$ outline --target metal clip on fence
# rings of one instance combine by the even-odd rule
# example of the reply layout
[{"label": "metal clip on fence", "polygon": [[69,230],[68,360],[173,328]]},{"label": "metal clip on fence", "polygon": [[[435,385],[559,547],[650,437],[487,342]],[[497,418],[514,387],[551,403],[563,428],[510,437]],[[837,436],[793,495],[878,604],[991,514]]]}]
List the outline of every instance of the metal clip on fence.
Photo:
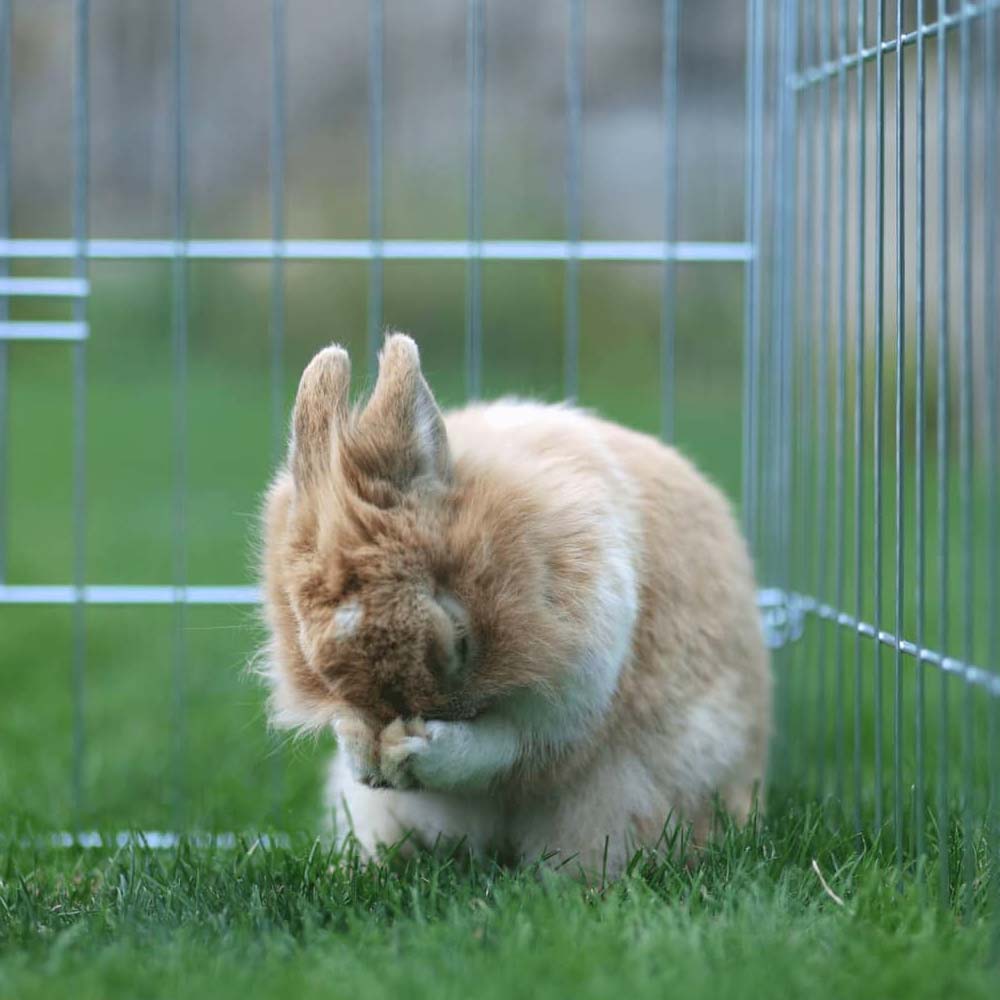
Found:
[{"label": "metal clip on fence", "polygon": [[804,632],[804,624],[806,608],[800,597],[775,588],[767,588],[758,591],[758,603],[766,643],[770,649],[777,649],[800,639]]}]

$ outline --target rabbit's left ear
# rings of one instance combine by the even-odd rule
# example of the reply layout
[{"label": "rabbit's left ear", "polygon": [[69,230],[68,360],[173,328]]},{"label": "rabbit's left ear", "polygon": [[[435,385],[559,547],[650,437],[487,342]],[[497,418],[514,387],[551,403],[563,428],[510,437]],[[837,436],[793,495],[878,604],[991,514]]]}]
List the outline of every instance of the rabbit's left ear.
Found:
[{"label": "rabbit's left ear", "polygon": [[360,472],[366,477],[389,482],[394,488],[405,492],[425,481],[448,481],[451,473],[451,459],[444,422],[436,401],[421,372],[419,353],[416,343],[405,334],[395,333],[388,336],[379,357],[379,374],[372,396],[358,420],[351,447],[351,457]]},{"label": "rabbit's left ear", "polygon": [[318,352],[302,374],[293,412],[290,463],[296,486],[301,489],[329,481],[334,469],[334,445],[348,417],[348,396],[350,380],[350,363],[346,351],[334,344]]}]

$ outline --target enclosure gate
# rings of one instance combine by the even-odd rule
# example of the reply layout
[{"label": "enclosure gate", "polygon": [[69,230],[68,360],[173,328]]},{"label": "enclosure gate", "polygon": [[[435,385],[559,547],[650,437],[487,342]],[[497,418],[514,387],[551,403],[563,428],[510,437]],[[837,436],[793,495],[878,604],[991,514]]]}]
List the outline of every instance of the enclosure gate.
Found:
[{"label": "enclosure gate", "polygon": [[[82,803],[87,606],[102,604],[162,604],[175,606],[175,710],[182,714],[186,606],[257,602],[254,587],[188,585],[186,574],[186,384],[188,373],[189,260],[269,260],[271,271],[272,445],[276,460],[283,449],[286,417],[282,364],[286,260],[359,260],[368,262],[367,362],[373,366],[382,330],[382,274],[385,260],[464,260],[466,270],[465,369],[468,395],[479,395],[483,365],[481,271],[483,260],[562,261],[565,268],[564,383],[570,399],[578,390],[581,261],[640,261],[662,269],[661,404],[663,435],[673,435],[676,263],[740,262],[744,269],[743,519],[759,565],[764,630],[777,655],[778,713],[775,765],[781,779],[828,800],[860,831],[893,833],[899,864],[928,852],[929,810],[948,839],[954,790],[961,808],[960,842],[968,865],[1000,802],[997,732],[1000,697],[1000,546],[997,261],[997,36],[1000,2],[907,5],[897,0],[891,31],[884,0],[747,0],[745,231],[743,243],[677,240],[678,54],[683,22],[681,0],[662,0],[662,110],[666,128],[663,240],[607,242],[582,239],[583,0],[567,0],[565,240],[495,241],[483,235],[484,0],[468,0],[466,23],[467,151],[467,239],[400,240],[383,238],[383,0],[369,3],[369,237],[365,240],[286,240],[284,223],[286,86],[285,3],[272,0],[270,175],[271,232],[260,240],[197,240],[188,238],[188,0],[174,0],[172,65],[173,233],[163,240],[91,239],[89,226],[89,0],[75,0],[73,123],[74,231],[65,241],[14,238],[11,231],[11,88],[12,0],[0,0],[0,412],[0,603],[73,605],[74,791]],[[85,576],[85,455],[88,263],[94,259],[165,260],[171,262],[174,411],[174,578],[160,586],[95,585]],[[70,582],[22,586],[5,574],[8,343],[25,339],[68,343],[73,356],[75,574]],[[71,297],[72,321],[40,323],[9,320],[9,302],[22,295]],[[72,276],[56,279],[10,274],[17,260],[68,261]],[[949,763],[958,737],[959,778],[954,782]],[[945,892],[955,873],[940,865]],[[926,487],[934,465],[936,504]],[[888,126],[886,92],[895,98]]]}]

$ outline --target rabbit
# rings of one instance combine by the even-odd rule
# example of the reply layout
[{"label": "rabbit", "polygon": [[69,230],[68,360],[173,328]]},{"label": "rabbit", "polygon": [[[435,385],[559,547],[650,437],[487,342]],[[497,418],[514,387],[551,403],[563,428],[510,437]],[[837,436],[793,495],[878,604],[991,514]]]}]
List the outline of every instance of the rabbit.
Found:
[{"label": "rabbit", "polygon": [[391,333],[381,349],[377,381],[366,406],[349,407],[349,355],[337,345],[320,350],[304,371],[295,401],[288,457],[266,494],[263,519],[262,589],[269,640],[264,659],[272,723],[306,732],[332,726],[338,740],[325,792],[329,821],[336,836],[352,835],[367,856],[404,839],[417,847],[456,837],[476,853],[572,867],[587,876],[620,874],[637,848],[662,849],[666,832],[687,828],[695,846],[708,840],[719,802],[737,823],[745,822],[764,786],[771,707],[771,673],[758,615],[751,559],[725,499],[676,449],[570,406],[506,399],[442,414],[421,371],[418,347],[406,334]]}]

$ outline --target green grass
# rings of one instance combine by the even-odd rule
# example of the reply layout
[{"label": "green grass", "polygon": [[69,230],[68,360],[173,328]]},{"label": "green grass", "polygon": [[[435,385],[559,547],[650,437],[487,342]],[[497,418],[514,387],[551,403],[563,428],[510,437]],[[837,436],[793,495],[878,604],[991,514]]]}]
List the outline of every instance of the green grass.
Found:
[{"label": "green grass", "polygon": [[982,880],[966,896],[962,916],[927,899],[921,881],[899,886],[897,872],[878,843],[857,844],[818,813],[787,800],[776,804],[765,828],[726,835],[695,869],[638,857],[629,874],[615,884],[589,886],[533,867],[516,873],[444,853],[408,861],[394,855],[370,867],[301,837],[288,847],[266,847],[249,838],[235,850],[214,850],[186,845],[167,852],[134,847],[87,851],[10,845],[0,851],[0,997],[23,999],[54,996],[373,997],[517,997],[698,996],[711,997],[995,997],[995,934]]}]

